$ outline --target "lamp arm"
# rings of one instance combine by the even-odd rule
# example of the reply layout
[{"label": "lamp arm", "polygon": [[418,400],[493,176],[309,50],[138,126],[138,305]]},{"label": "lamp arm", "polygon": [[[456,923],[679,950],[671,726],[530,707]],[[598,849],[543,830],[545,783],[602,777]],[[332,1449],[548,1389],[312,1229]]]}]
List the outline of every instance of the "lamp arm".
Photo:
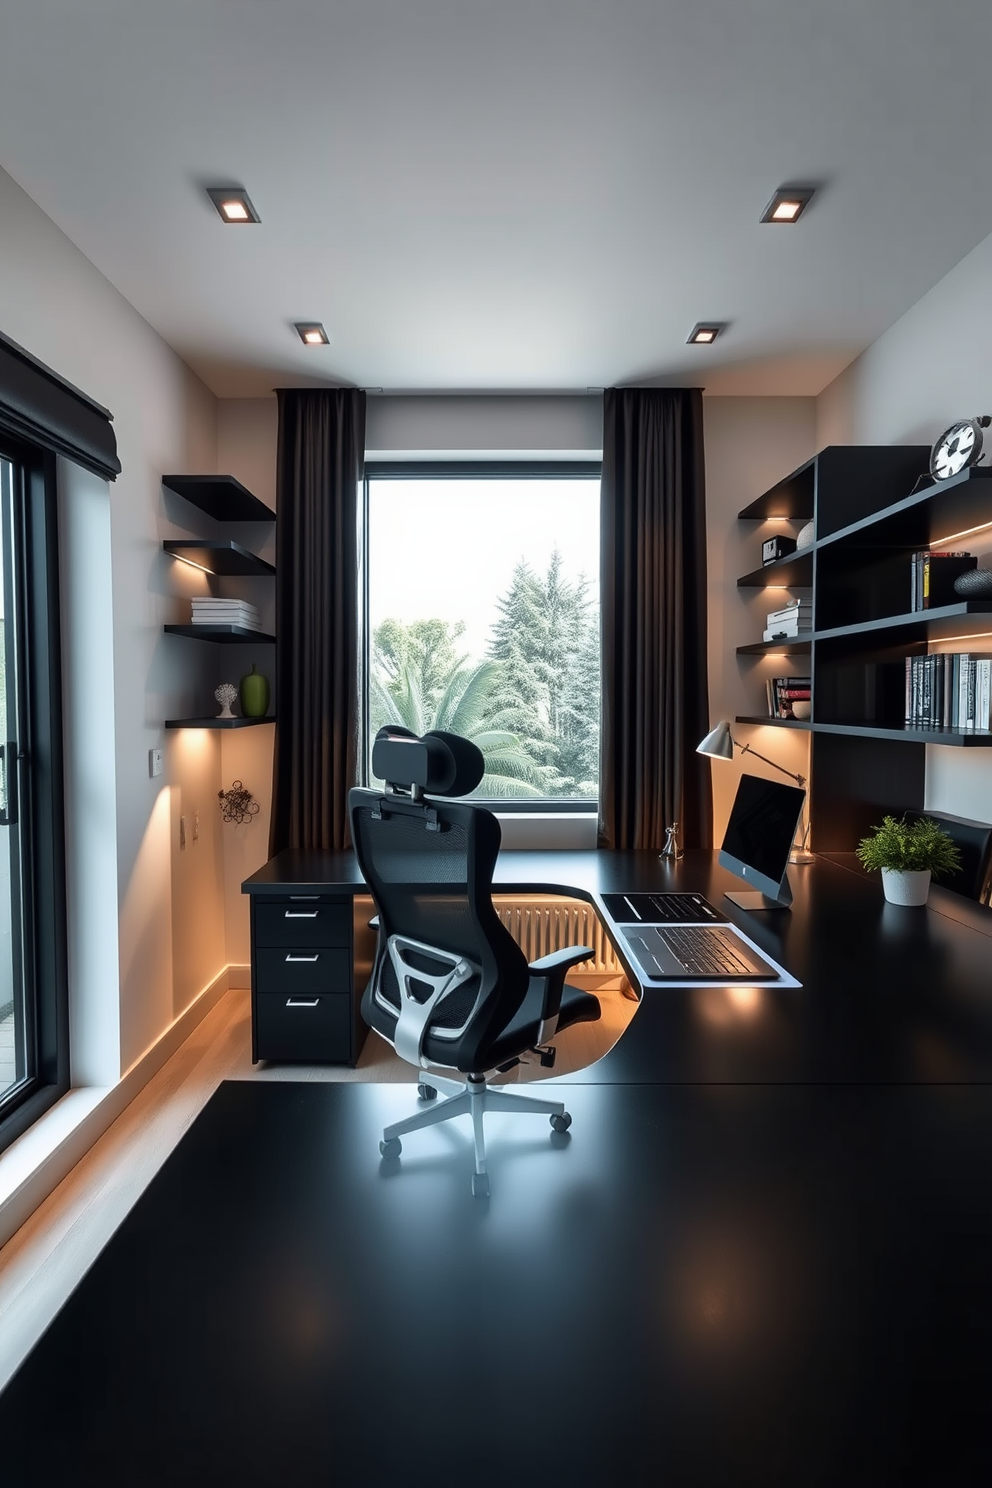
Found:
[{"label": "lamp arm", "polygon": [[776,762],[759,753],[746,743],[742,745],[731,736],[732,742],[744,753],[750,753],[760,760],[776,769],[797,782],[799,786],[805,789],[808,780],[803,775],[790,771]]}]

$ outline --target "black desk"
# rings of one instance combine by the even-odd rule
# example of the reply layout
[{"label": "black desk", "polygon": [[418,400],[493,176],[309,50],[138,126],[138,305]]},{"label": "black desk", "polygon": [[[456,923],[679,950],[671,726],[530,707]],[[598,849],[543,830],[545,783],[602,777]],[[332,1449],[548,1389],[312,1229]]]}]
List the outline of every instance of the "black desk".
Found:
[{"label": "black desk", "polygon": [[[690,851],[677,866],[663,863],[655,852],[502,852],[494,882],[502,891],[548,891],[583,897],[594,903],[636,987],[637,979],[602,901],[603,893],[672,889],[700,891],[803,984],[800,989],[765,987],[745,1001],[720,988],[647,987],[628,1031],[609,1054],[585,1070],[568,1075],[569,1083],[896,1083],[925,1084],[985,1082],[992,1077],[992,911],[934,887],[926,909],[909,909],[885,904],[878,878],[864,876],[852,858],[824,858],[789,870],[795,899],[791,911],[744,912],[723,897],[725,890],[741,887],[738,879],[718,866],[715,854]],[[253,913],[263,901],[300,894],[347,900],[365,888],[354,855],[283,852],[242,885],[253,898]],[[353,1006],[361,986],[351,987]]]}]

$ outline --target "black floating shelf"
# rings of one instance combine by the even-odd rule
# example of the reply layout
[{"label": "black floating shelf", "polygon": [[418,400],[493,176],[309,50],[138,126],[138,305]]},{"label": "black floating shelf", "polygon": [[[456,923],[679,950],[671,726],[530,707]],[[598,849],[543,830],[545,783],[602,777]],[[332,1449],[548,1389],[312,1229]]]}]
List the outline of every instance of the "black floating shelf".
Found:
[{"label": "black floating shelf", "polygon": [[227,719],[216,717],[194,718],[175,720],[166,720],[164,726],[168,729],[236,729],[256,726],[275,722],[274,716],[267,716],[259,718],[238,717]]},{"label": "black floating shelf", "polygon": [[945,639],[940,633],[942,628],[955,629],[957,624],[948,627],[947,622],[956,622],[970,616],[992,618],[992,600],[962,600],[953,604],[860,622],[855,624],[816,631],[816,640],[837,639],[893,629],[923,628],[933,629],[933,639]]},{"label": "black floating shelf", "polygon": [[810,721],[766,716],[737,716],[735,722],[745,724],[789,728],[799,730],[810,730],[813,726]]},{"label": "black floating shelf", "polygon": [[275,521],[275,513],[255,496],[232,475],[163,475],[162,484],[217,520],[224,521]]},{"label": "black floating shelf", "polygon": [[949,728],[928,728],[897,725],[891,726],[821,722],[813,725],[815,732],[885,740],[898,739],[927,744],[936,744],[963,747],[992,747],[992,730],[957,730]]},{"label": "black floating shelf", "polygon": [[810,587],[812,583],[812,562],[813,546],[809,545],[797,552],[763,566],[759,569],[740,577],[737,581],[737,587],[763,587],[774,586],[797,587]]},{"label": "black floating shelf", "polygon": [[739,518],[745,520],[766,520],[774,518],[807,521],[813,518],[815,456],[768,490],[738,513]]},{"label": "black floating shelf", "polygon": [[227,576],[275,576],[275,567],[247,550],[232,540],[215,540],[188,541],[163,541],[163,550],[180,560],[213,574]]},{"label": "black floating shelf", "polygon": [[255,642],[265,644],[274,644],[276,639],[274,635],[257,631],[241,626],[226,624],[168,624],[163,627],[166,633],[188,638],[221,643],[232,643]]},{"label": "black floating shelf", "polygon": [[811,648],[809,634],[801,638],[784,638],[779,640],[740,646],[736,648],[736,655],[762,656],[780,654],[794,655],[799,654],[808,654]]}]

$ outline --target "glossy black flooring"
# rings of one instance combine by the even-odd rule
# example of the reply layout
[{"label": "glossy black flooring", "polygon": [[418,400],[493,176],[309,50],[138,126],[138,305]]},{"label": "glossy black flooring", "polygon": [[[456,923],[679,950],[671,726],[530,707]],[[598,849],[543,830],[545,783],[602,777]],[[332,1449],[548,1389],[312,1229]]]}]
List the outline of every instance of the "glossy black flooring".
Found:
[{"label": "glossy black flooring", "polygon": [[868,1488],[923,1483],[949,1488],[992,1482],[989,1400],[992,1320],[992,1089],[984,1086],[680,1086],[560,1084],[575,1124],[556,1148],[544,1117],[489,1117],[491,1200],[470,1196],[471,1146],[467,1121],[407,1137],[399,1164],[379,1164],[379,1127],[412,1109],[412,1086],[246,1083],[223,1084],[0,1399],[0,1478],[4,1483],[170,1485],[391,1485],[465,1481],[478,1488],[632,1485]]}]

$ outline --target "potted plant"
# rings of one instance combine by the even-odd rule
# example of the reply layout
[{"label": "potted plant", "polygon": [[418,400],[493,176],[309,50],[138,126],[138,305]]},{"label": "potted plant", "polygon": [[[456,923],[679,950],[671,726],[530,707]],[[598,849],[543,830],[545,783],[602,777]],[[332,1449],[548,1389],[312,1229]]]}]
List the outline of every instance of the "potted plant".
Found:
[{"label": "potted plant", "polygon": [[924,816],[912,821],[885,814],[881,826],[872,827],[872,835],[861,840],[856,850],[859,861],[868,871],[881,870],[884,895],[889,902],[905,905],[924,905],[927,900],[931,877],[953,872],[961,866],[959,850],[950,837],[935,820]]}]

